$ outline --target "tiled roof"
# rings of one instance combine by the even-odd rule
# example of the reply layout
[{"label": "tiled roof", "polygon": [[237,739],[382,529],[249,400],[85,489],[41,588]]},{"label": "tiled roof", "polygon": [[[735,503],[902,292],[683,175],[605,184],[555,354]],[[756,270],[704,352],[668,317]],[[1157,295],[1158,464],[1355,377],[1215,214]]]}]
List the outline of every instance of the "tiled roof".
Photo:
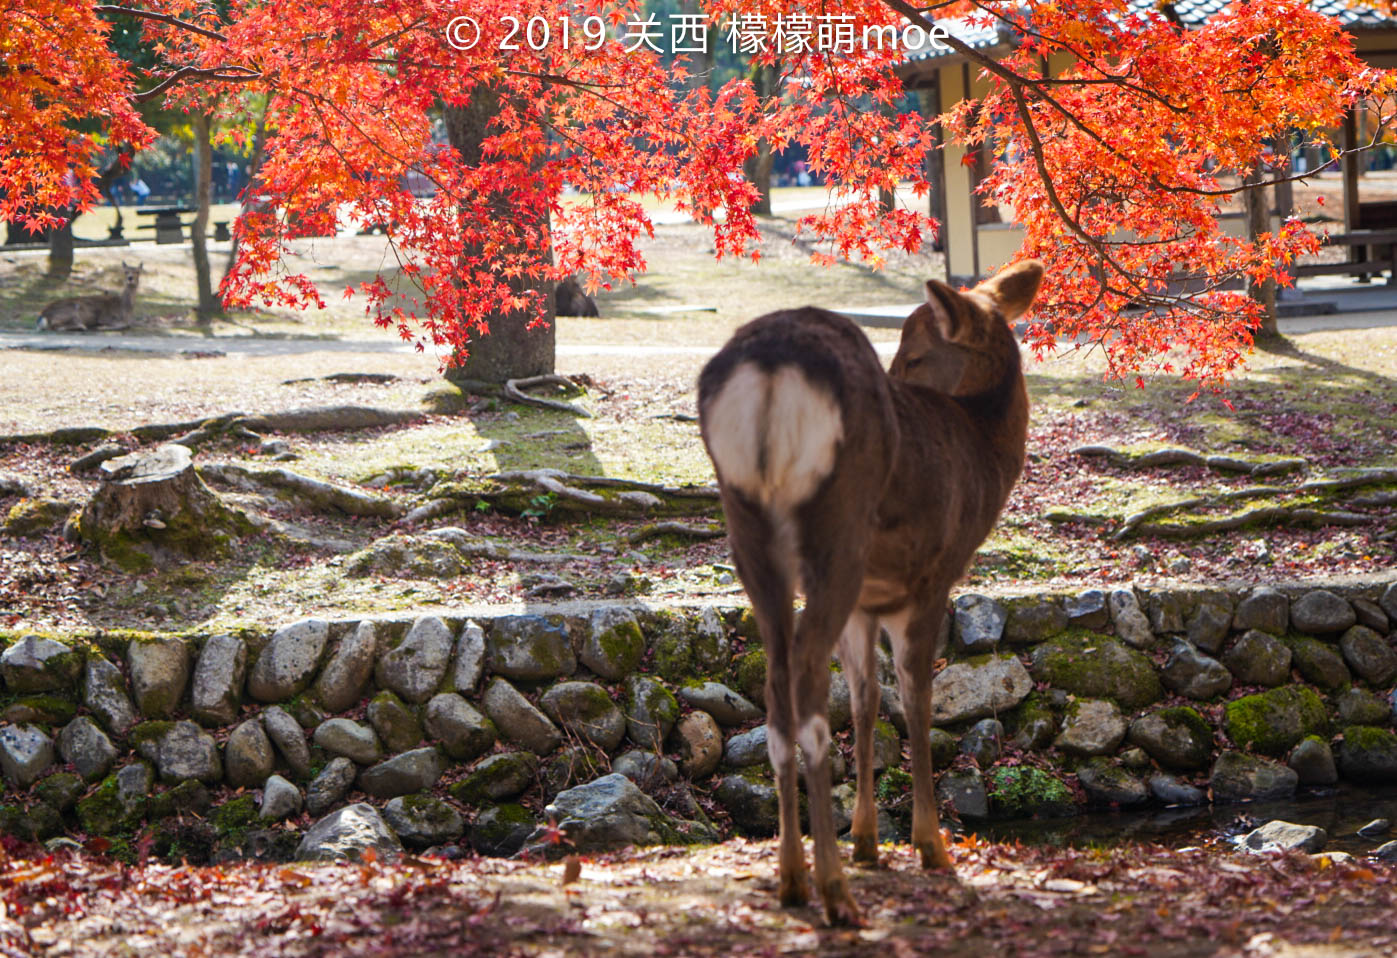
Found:
[{"label": "tiled roof", "polygon": [[[1336,19],[1347,28],[1366,29],[1397,26],[1397,20],[1373,7],[1349,3],[1344,0],[1311,0],[1309,5],[1311,9]],[[1198,25],[1227,6],[1226,0],[1179,0],[1171,5],[1183,24]],[[1155,5],[1144,0],[1135,0],[1134,7],[1146,11]]]},{"label": "tiled roof", "polygon": [[[1356,30],[1397,27],[1397,18],[1370,6],[1355,5],[1345,0],[1311,0],[1311,9],[1337,19],[1345,28]],[[935,21],[938,25],[973,49],[982,50],[1011,42],[1011,32],[1002,24],[995,26],[972,25],[961,19],[943,19]],[[1190,26],[1199,25],[1226,7],[1231,0],[1177,0],[1171,4],[1174,14],[1181,23]],[[934,45],[929,43],[919,48],[907,48],[905,57],[907,61],[933,60],[956,55],[955,51],[944,45]],[[1152,0],[1132,0],[1132,6],[1140,13],[1160,11],[1160,5]]]}]

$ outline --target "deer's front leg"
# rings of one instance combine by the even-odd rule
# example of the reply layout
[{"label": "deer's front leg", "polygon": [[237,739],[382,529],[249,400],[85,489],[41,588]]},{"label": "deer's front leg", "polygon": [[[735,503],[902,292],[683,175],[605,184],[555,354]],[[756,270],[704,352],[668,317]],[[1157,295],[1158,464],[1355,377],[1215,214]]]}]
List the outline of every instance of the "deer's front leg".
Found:
[{"label": "deer's front leg", "polygon": [[939,595],[935,601],[916,611],[908,610],[882,619],[892,641],[900,695],[907,722],[913,781],[913,818],[912,841],[919,854],[924,868],[949,870],[953,867],[941,833],[935,799],[933,769],[929,737],[930,725],[932,668],[941,651],[940,640],[942,622],[945,615],[946,595]]}]

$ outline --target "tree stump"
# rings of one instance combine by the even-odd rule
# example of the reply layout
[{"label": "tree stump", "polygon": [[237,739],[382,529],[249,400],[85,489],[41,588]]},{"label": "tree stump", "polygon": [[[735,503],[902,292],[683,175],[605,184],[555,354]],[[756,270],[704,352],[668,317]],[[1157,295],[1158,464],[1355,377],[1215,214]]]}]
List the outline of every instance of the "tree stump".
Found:
[{"label": "tree stump", "polygon": [[99,467],[102,483],[78,518],[77,536],[97,546],[104,560],[131,571],[144,571],[156,566],[173,564],[193,558],[211,558],[225,553],[231,540],[254,530],[251,521],[241,512],[226,505],[195,473],[191,451],[183,445],[165,444],[152,451],[134,453],[106,461]]}]

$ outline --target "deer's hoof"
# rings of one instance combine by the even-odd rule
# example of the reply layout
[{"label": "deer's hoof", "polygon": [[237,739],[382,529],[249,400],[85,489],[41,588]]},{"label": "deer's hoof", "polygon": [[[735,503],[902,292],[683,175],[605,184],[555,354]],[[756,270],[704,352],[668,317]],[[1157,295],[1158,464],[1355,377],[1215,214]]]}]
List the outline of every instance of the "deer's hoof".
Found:
[{"label": "deer's hoof", "polygon": [[831,926],[861,928],[866,926],[860,910],[849,891],[847,884],[843,880],[826,888],[822,895],[827,919]]},{"label": "deer's hoof", "polygon": [[948,871],[953,871],[953,864],[943,843],[938,841],[923,843],[917,843],[917,849],[920,855],[923,870]]},{"label": "deer's hoof", "polygon": [[783,907],[801,907],[809,903],[809,889],[805,872],[803,870],[795,874],[785,873],[780,875],[779,890],[779,901]]}]

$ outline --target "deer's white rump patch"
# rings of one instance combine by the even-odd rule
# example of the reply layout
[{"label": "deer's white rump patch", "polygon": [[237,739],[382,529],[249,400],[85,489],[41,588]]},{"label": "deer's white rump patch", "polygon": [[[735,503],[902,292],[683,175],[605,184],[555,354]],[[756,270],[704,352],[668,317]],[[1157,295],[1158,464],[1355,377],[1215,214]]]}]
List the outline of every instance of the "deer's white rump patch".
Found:
[{"label": "deer's white rump patch", "polygon": [[838,446],[844,436],[841,410],[832,394],[810,382],[797,366],[783,366],[768,372],[751,362],[742,362],[734,370],[705,409],[709,448],[721,479],[767,507],[785,512],[806,501],[833,469]]}]

